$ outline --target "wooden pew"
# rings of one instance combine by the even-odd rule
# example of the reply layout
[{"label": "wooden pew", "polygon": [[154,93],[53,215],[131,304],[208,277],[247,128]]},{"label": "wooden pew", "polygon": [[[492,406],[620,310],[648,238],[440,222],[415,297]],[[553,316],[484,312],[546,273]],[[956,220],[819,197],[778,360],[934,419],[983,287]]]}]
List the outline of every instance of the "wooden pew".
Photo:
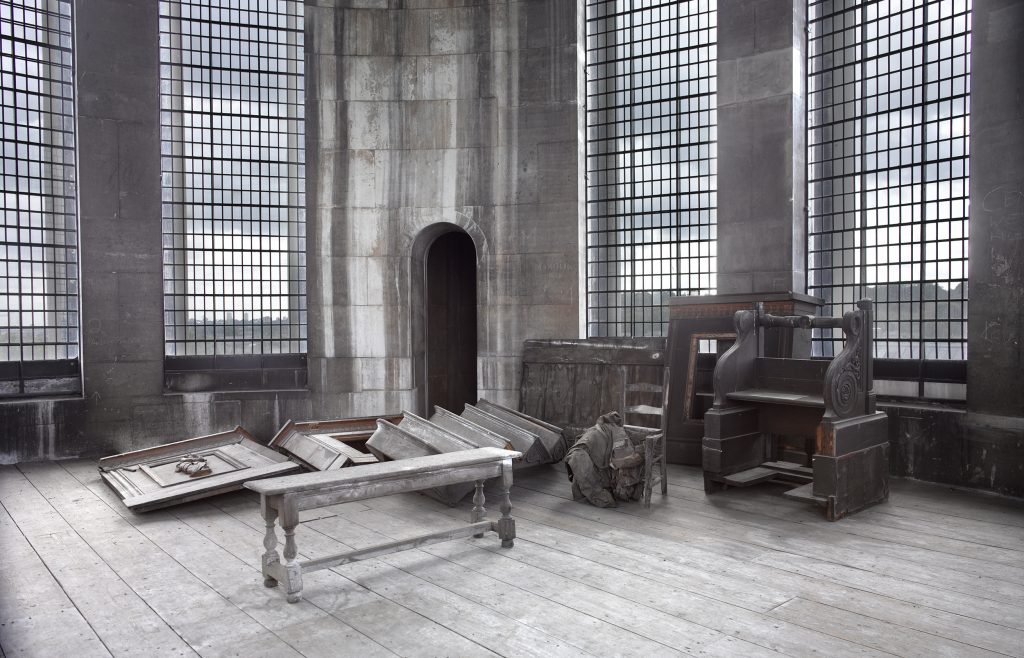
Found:
[{"label": "wooden pew", "polygon": [[[308,473],[244,483],[245,487],[260,494],[262,514],[266,525],[262,570],[265,586],[274,587],[280,582],[284,583],[289,603],[301,600],[303,573],[332,567],[408,549],[467,536],[482,537],[487,530],[497,532],[503,548],[512,548],[515,535],[515,523],[511,516],[510,489],[512,485],[512,460],[520,456],[517,452],[488,447],[373,464],[338,470]],[[299,561],[295,534],[300,511],[399,493],[441,488],[468,482],[475,485],[470,525],[321,558]],[[487,521],[483,488],[485,480],[501,477],[501,518],[495,521]],[[284,532],[283,560],[277,549],[276,525],[278,520]]]},{"label": "wooden pew", "polygon": [[[711,493],[727,486],[747,486],[769,480],[780,480],[804,485],[787,492],[788,496],[824,505],[828,520],[835,520],[888,498],[889,447],[887,414],[876,411],[872,385],[871,300],[862,300],[842,318],[823,318],[811,316],[773,316],[750,310],[735,313],[736,343],[719,359],[714,372],[714,406],[705,415],[705,434],[701,448],[706,492]],[[817,328],[842,328],[846,341],[844,348],[832,361],[761,357],[761,333],[768,328],[810,329]],[[806,437],[815,441],[811,467],[773,460],[771,441],[773,435]]]}]

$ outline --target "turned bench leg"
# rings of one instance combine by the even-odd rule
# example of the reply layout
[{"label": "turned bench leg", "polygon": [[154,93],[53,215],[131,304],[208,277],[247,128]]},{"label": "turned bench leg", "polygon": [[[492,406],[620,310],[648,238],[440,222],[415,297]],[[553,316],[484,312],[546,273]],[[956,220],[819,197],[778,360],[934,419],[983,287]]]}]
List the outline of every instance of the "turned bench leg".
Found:
[{"label": "turned bench leg", "polygon": [[299,515],[295,503],[286,497],[280,509],[280,520],[285,536],[285,543],[283,553],[284,561],[283,568],[286,580],[286,586],[287,602],[296,604],[301,598],[303,585],[301,567],[296,560],[297,554],[297,546],[295,536],[295,531],[299,521]]},{"label": "turned bench leg", "polygon": [[278,582],[272,575],[276,566],[280,564],[280,556],[277,550],[278,541],[275,530],[277,515],[277,510],[269,506],[266,497],[261,497],[261,512],[266,524],[266,531],[263,543],[265,550],[262,556],[262,572],[264,579],[264,585],[269,588],[277,586]]},{"label": "turned bench leg", "polygon": [[282,504],[280,499],[273,500],[272,506],[265,496],[260,499],[260,508],[267,531],[263,536],[264,551],[262,560],[263,574],[263,585],[267,587],[276,587],[283,572],[289,603],[297,603],[302,597],[302,567],[294,560],[298,553],[298,548],[295,543],[295,528],[298,524],[299,514],[288,510],[287,502],[284,508],[285,512],[280,513],[282,527],[285,531],[285,563],[281,562],[281,556],[278,552],[278,534],[275,530],[275,524],[279,517],[279,508]]},{"label": "turned bench leg", "polygon": [[512,484],[512,471],[510,466],[503,467],[502,478],[502,498],[500,507],[501,511],[501,516],[498,522],[498,534],[502,541],[501,548],[512,548],[516,534],[515,527],[515,522],[511,515],[510,489]]},{"label": "turned bench leg", "polygon": [[[485,519],[486,515],[484,490],[484,481],[478,480],[475,484],[475,490],[473,498],[474,506],[471,513],[471,523],[476,523]],[[483,538],[484,532],[472,535],[476,538]]]},{"label": "turned bench leg", "polygon": [[[293,504],[289,501],[276,498],[271,501],[262,496],[261,501],[261,511],[266,527],[264,542],[265,551],[262,556],[262,571],[265,587],[276,587],[280,579],[284,581],[288,602],[295,603],[301,599],[302,585],[301,565],[296,561],[297,553],[295,530],[298,523],[298,513]],[[283,554],[284,562],[277,550],[278,540],[275,529],[275,523],[278,519],[284,531],[285,539]]]}]

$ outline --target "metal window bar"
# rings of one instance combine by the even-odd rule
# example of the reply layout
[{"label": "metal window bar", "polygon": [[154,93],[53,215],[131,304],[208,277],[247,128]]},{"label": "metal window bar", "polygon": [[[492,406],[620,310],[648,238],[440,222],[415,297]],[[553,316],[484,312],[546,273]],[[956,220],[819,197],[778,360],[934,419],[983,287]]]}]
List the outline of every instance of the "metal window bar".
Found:
[{"label": "metal window bar", "polygon": [[[0,184],[0,212],[3,232],[0,247],[0,362],[70,361],[79,357],[78,225],[76,207],[75,132],[72,7],[68,0],[0,0],[0,121],[3,175]],[[21,375],[17,393],[26,393]]]},{"label": "metal window bar", "polygon": [[716,290],[716,77],[717,9],[715,0],[697,0],[692,2],[652,1],[639,8],[624,0],[588,0],[586,4],[586,120],[587,330],[590,337],[663,336],[667,329],[667,298],[676,295],[709,294]]},{"label": "metal window bar", "polygon": [[[840,315],[862,296],[875,301],[874,349],[876,359],[963,360],[967,358],[967,279],[971,6],[969,0],[909,0],[892,2],[811,1],[809,5],[808,68],[808,292],[826,299],[825,315]],[[832,356],[842,348],[841,331],[816,331],[812,347],[815,355]]]},{"label": "metal window bar", "polygon": [[160,0],[161,106],[163,201],[165,352],[167,356],[306,353],[307,343],[304,131],[303,4],[300,0]]}]

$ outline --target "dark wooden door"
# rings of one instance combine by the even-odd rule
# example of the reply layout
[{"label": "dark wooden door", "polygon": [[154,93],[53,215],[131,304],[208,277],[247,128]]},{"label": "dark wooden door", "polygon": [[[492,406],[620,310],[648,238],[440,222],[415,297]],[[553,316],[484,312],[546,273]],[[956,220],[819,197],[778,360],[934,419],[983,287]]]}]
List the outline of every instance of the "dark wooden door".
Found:
[{"label": "dark wooden door", "polygon": [[476,298],[476,252],[471,238],[463,232],[451,232],[439,236],[429,248],[426,261],[427,339],[426,359],[428,416],[432,413],[435,404],[457,413],[461,413],[466,402],[476,402],[477,311]]}]

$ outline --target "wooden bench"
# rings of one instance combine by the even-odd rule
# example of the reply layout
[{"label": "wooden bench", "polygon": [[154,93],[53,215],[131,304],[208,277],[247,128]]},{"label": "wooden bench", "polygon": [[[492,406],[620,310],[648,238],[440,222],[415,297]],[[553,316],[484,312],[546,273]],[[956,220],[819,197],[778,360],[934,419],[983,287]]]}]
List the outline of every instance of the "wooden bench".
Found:
[{"label": "wooden bench", "polygon": [[[702,449],[706,493],[711,493],[727,486],[744,487],[771,479],[804,485],[787,492],[788,496],[824,505],[828,520],[835,520],[888,498],[889,451],[887,414],[876,411],[873,388],[871,300],[860,300],[855,311],[847,312],[842,319],[810,316],[775,316],[756,311],[740,311],[735,314],[736,343],[719,359],[714,372],[714,405],[705,415],[705,432]],[[768,328],[807,330],[817,328],[842,329],[846,340],[843,350],[831,361],[816,359],[765,358],[761,356],[761,333]],[[779,436],[800,437],[814,442],[811,466],[777,460],[771,441]]]},{"label": "wooden bench", "polygon": [[[515,523],[511,516],[510,490],[512,483],[512,460],[520,456],[518,452],[489,447],[358,466],[340,470],[308,473],[244,483],[245,487],[260,494],[262,514],[266,524],[262,570],[265,586],[274,587],[280,582],[285,582],[288,602],[299,602],[302,592],[302,574],[429,544],[467,536],[482,537],[487,530],[497,532],[503,548],[512,548],[515,535]],[[346,502],[440,487],[465,482],[476,483],[470,525],[316,559],[299,561],[295,535],[300,511]],[[501,517],[496,521],[487,521],[483,493],[484,480],[501,477]],[[283,562],[277,548],[276,524],[279,520],[284,532]]]}]

